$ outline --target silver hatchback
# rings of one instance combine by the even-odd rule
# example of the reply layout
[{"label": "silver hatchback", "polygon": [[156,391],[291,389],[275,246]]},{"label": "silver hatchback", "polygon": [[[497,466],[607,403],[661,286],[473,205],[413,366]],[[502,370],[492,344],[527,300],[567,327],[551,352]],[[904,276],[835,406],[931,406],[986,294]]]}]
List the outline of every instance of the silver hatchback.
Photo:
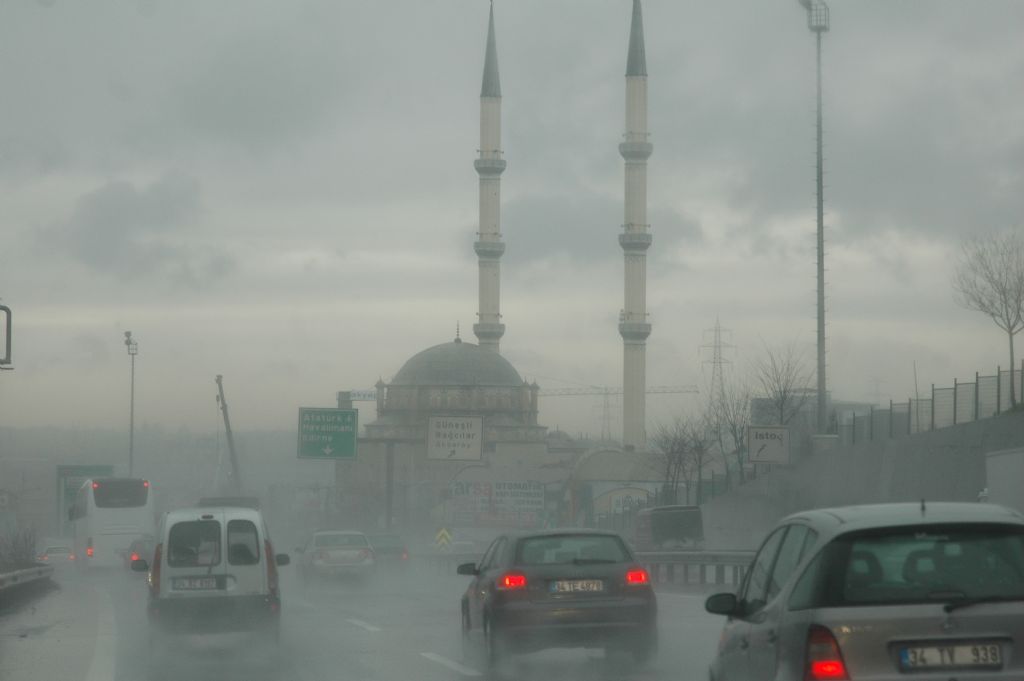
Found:
[{"label": "silver hatchback", "polygon": [[984,503],[921,503],[869,505],[801,512],[783,519],[761,545],[737,594],[721,593],[707,598],[707,611],[728,616],[710,672],[711,681],[809,681],[938,679],[959,681],[1024,678],[1024,515],[1006,508]]}]

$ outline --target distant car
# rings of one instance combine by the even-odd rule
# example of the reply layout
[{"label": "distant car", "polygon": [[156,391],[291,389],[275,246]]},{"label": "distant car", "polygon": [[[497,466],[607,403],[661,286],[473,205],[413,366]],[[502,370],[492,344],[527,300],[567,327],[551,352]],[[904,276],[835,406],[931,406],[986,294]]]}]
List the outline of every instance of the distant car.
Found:
[{"label": "distant car", "polygon": [[67,564],[75,560],[76,557],[71,547],[67,545],[51,545],[46,547],[38,554],[37,559],[40,562],[57,566]]},{"label": "distant car", "polygon": [[636,560],[624,540],[616,533],[581,530],[551,530],[538,533],[500,535],[490,546],[478,563],[461,563],[456,572],[474,577],[461,600],[462,642],[468,655],[479,653],[488,667],[496,665],[506,654],[555,647],[601,647],[609,651],[629,651],[640,664],[647,661],[657,650],[657,604],[648,573]]},{"label": "distant car", "polygon": [[228,640],[234,640],[237,634],[246,634],[243,638],[258,637],[261,644],[252,650],[272,654],[279,636],[281,604],[278,567],[289,564],[288,554],[275,554],[261,513],[257,510],[237,507],[176,509],[164,515],[151,562],[141,557],[131,563],[134,571],[149,571],[148,615],[150,642],[150,659],[153,675],[166,674],[166,667],[183,657],[176,648],[187,648],[198,633],[206,641],[228,633]]},{"label": "distant car", "polygon": [[1024,538],[1024,514],[1001,507],[975,503],[922,503],[869,505],[807,511],[786,517],[764,540],[738,593],[720,593],[707,598],[707,611],[728,616],[710,672],[711,681],[817,681],[849,679],[1024,679]]},{"label": "distant car", "polygon": [[130,544],[128,550],[125,554],[125,568],[131,570],[133,561],[141,559],[146,561],[151,564],[156,544],[154,537],[144,537],[135,540]]},{"label": "distant car", "polygon": [[350,576],[366,578],[373,574],[376,564],[375,553],[366,535],[356,531],[322,530],[312,533],[304,547],[296,549],[301,555],[299,566],[300,577],[305,581],[321,578]]},{"label": "distant car", "polygon": [[410,554],[406,543],[402,537],[396,534],[371,534],[367,536],[374,554],[375,565],[379,567],[403,567],[408,566],[410,559]]}]

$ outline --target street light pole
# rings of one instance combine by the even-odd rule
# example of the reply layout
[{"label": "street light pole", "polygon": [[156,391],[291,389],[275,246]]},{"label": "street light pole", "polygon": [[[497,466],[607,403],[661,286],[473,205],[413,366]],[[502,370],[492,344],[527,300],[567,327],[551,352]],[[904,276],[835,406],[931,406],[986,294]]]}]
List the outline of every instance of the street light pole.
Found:
[{"label": "street light pole", "polygon": [[134,397],[135,357],[138,353],[138,344],[132,337],[132,331],[124,331],[125,344],[131,362],[130,377],[130,413],[129,436],[128,469],[128,477],[133,477],[134,439]]},{"label": "street light pole", "polygon": [[825,342],[825,306],[824,227],[823,144],[822,87],[822,68],[821,64],[822,34],[830,29],[829,9],[824,0],[798,0],[807,12],[808,28],[816,35],[816,101],[817,105],[816,118],[816,162],[817,212],[817,431],[820,435],[826,432],[828,423],[827,412],[826,355]]}]

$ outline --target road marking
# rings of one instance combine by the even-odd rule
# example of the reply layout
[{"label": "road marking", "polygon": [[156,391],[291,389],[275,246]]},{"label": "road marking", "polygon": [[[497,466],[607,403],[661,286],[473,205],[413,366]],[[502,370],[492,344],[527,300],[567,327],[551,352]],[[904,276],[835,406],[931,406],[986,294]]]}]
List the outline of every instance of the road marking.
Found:
[{"label": "road marking", "polygon": [[476,670],[455,662],[435,653],[427,652],[422,652],[420,655],[427,659],[444,666],[465,676],[478,677],[482,674]]},{"label": "road marking", "polygon": [[97,601],[97,613],[95,625],[96,637],[94,652],[87,676],[85,681],[108,681],[115,678],[115,669],[116,637],[112,598],[107,591],[95,590]]},{"label": "road marking", "polygon": [[352,624],[362,628],[368,631],[375,632],[381,631],[381,628],[375,626],[361,620],[355,619],[347,619],[346,621]]}]

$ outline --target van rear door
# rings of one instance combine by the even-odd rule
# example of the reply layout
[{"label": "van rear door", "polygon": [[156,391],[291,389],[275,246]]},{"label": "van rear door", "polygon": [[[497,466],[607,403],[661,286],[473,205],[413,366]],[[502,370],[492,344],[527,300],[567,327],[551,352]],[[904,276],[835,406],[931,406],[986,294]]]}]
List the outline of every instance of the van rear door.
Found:
[{"label": "van rear door", "polygon": [[177,519],[168,527],[161,579],[164,593],[171,599],[190,599],[222,595],[227,587],[224,531],[225,527],[223,511],[204,511],[191,516]]},{"label": "van rear door", "polygon": [[266,559],[263,548],[262,524],[248,514],[232,514],[229,510],[226,515],[225,531],[226,539],[226,561],[225,570],[227,591],[231,595],[243,596],[248,595],[266,595],[268,591]]}]

